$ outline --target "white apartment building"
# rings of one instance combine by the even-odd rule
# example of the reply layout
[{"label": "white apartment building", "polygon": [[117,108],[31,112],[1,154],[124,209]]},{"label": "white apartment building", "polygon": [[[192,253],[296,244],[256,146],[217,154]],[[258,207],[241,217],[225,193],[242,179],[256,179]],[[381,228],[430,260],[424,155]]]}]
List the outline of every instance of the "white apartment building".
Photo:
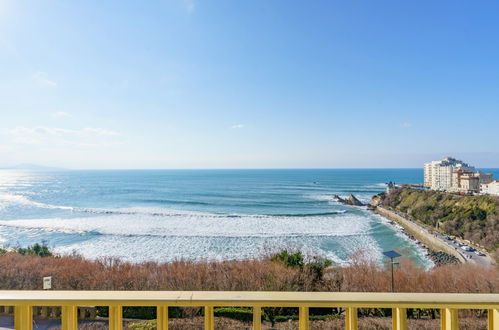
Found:
[{"label": "white apartment building", "polygon": [[427,163],[424,164],[424,186],[436,190],[450,190],[452,187],[453,172],[461,170],[464,171],[474,172],[475,168],[461,161],[451,157],[446,157],[444,159]]},{"label": "white apartment building", "polygon": [[495,180],[497,181],[492,181],[483,183],[480,185],[481,191],[483,194],[495,195],[499,196],[499,180]]}]

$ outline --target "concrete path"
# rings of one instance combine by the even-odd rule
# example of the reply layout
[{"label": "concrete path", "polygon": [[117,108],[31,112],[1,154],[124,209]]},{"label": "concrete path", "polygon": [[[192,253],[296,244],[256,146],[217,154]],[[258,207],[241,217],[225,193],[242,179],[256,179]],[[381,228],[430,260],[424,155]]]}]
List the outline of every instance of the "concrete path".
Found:
[{"label": "concrete path", "polygon": [[[33,325],[33,329],[36,330],[47,330],[55,326],[60,326],[60,321],[56,320],[39,319],[35,319]],[[14,329],[14,320],[13,316],[0,316],[0,330]]]},{"label": "concrete path", "polygon": [[[35,319],[33,325],[33,330],[50,330],[55,328],[59,329],[61,328],[61,324],[60,320],[40,319]],[[90,329],[108,329],[107,323],[108,324],[107,320],[79,320],[79,328]],[[14,316],[2,315],[0,318],[0,330],[10,330],[14,329]]]}]

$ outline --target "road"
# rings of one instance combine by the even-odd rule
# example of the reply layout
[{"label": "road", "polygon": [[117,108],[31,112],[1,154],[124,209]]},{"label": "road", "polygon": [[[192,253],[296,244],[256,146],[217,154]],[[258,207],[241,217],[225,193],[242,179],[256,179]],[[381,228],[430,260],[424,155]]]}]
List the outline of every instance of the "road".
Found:
[{"label": "road", "polygon": [[493,264],[493,260],[488,256],[484,254],[479,255],[475,252],[478,251],[471,246],[470,247],[474,250],[470,251],[466,251],[461,248],[462,246],[466,246],[466,244],[452,239],[446,236],[442,235],[438,233],[433,233],[434,236],[440,239],[445,242],[452,247],[462,255],[464,256],[467,262],[474,263],[480,265],[488,266]]}]

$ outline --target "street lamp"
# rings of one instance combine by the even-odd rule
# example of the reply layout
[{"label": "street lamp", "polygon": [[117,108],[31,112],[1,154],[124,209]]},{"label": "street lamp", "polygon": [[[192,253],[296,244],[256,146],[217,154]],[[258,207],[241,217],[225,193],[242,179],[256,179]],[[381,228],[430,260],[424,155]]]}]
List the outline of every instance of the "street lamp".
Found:
[{"label": "street lamp", "polygon": [[391,267],[391,291],[394,292],[394,274],[393,265],[399,263],[395,262],[394,263],[394,259],[401,256],[401,254],[400,254],[395,251],[391,250],[391,251],[382,252],[384,253],[382,254],[391,259],[391,263],[390,261]]}]

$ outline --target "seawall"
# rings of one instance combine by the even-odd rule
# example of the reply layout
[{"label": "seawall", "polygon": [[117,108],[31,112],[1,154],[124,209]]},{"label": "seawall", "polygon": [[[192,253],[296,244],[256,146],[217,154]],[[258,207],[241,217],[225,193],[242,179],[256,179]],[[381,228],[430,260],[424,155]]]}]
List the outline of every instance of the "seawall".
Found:
[{"label": "seawall", "polygon": [[461,254],[448,244],[439,239],[435,237],[424,229],[419,225],[408,220],[394,212],[385,208],[381,206],[377,206],[374,210],[376,213],[396,222],[401,226],[409,233],[414,236],[417,240],[423,243],[431,249],[435,251],[441,251],[449,254],[456,257],[463,263],[468,262]]}]

